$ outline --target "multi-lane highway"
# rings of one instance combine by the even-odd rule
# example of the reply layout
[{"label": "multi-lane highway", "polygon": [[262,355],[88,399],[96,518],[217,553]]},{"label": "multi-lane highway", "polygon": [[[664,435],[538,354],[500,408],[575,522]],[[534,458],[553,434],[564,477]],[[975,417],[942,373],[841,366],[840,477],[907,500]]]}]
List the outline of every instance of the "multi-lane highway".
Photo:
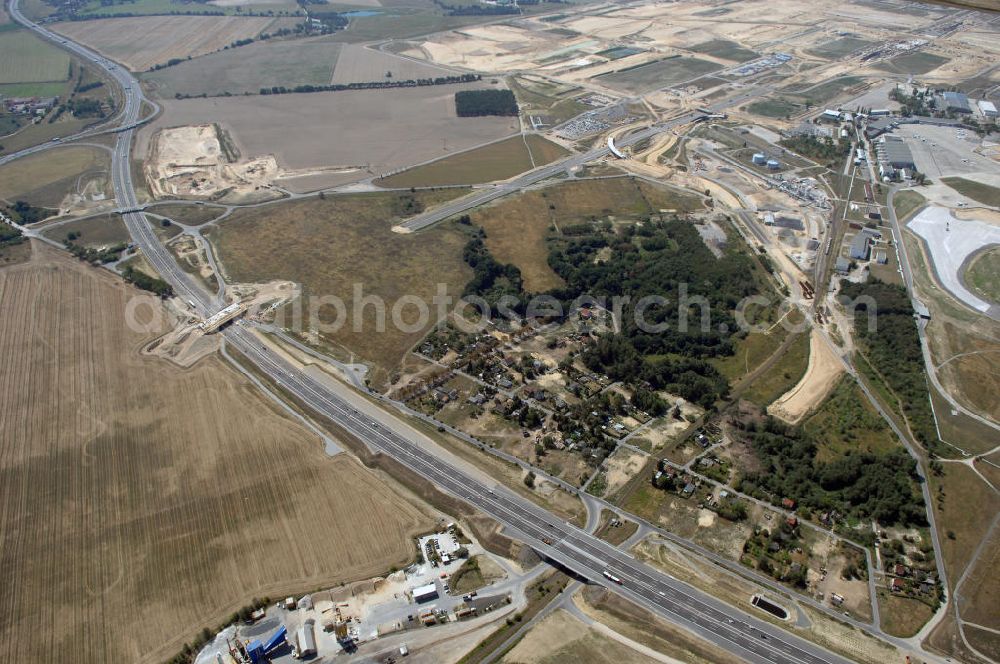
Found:
[{"label": "multi-lane highway", "polygon": [[[421,230],[450,217],[526,188],[565,171],[569,171],[612,154],[609,144],[603,143],[585,153],[570,156],[526,173],[512,180],[477,191],[469,195],[444,204],[401,223],[397,229],[403,232],[413,232]],[[687,124],[706,114],[698,111],[683,114],[615,139],[614,143],[618,149],[637,144],[658,134]],[[705,110],[716,112],[741,104],[770,90],[766,85],[746,89],[734,96],[707,106]]]},{"label": "multi-lane highway", "polygon": [[[589,151],[569,157],[528,172],[517,178],[490,188],[483,189],[414,217],[401,224],[399,228],[409,232],[420,230],[452,216],[528,187],[558,174],[604,157],[612,153],[606,143]],[[691,122],[701,114],[691,112],[672,119],[664,123],[653,125],[616,140],[617,148],[625,147],[638,143],[659,133]]]},{"label": "multi-lane highway", "polygon": [[[333,388],[314,379],[266,348],[249,328],[236,324],[223,332],[226,341],[274,381],[309,408],[330,419],[375,450],[390,456],[442,489],[488,514],[544,555],[590,581],[601,585],[696,633],[749,662],[806,663],[847,662],[840,657],[728,605],[646,565],[579,528],[566,524],[540,507],[506,489],[482,481],[442,458],[434,445],[396,429],[396,419],[379,409],[362,411]],[[11,17],[43,36],[106,69],[124,89],[125,104],[122,114],[123,131],[119,132],[113,154],[112,179],[118,205],[125,210],[137,207],[130,166],[130,146],[143,97],[138,84],[128,72],[81,46],[69,42],[24,18],[12,0]],[[196,286],[157,239],[143,212],[130,212],[123,215],[131,236],[148,260],[179,296],[193,305],[203,316],[215,311],[222,303]],[[634,133],[617,144],[630,145],[667,128],[664,124]],[[692,120],[694,114],[673,120],[678,123]],[[539,181],[529,177],[521,186]],[[586,154],[572,160],[585,163]],[[551,173],[567,166],[563,161]]]}]

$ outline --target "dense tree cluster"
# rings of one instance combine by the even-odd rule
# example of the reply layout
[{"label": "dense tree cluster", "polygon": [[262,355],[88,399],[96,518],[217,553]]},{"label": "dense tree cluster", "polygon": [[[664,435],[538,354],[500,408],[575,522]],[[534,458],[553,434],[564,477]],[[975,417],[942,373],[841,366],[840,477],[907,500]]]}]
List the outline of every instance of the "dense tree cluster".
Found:
[{"label": "dense tree cluster", "polygon": [[84,246],[77,244],[73,241],[76,237],[68,238],[65,245],[67,249],[71,254],[80,259],[95,265],[106,264],[118,260],[127,247],[127,243],[117,243],[113,245],[99,249]]},{"label": "dense tree cluster", "polygon": [[850,154],[852,147],[851,141],[846,138],[840,138],[836,141],[830,137],[817,138],[811,135],[797,135],[780,140],[779,144],[797,153],[810,158],[820,163],[835,166],[838,160]]},{"label": "dense tree cluster", "polygon": [[3,209],[6,215],[14,222],[22,225],[35,223],[50,216],[52,213],[49,209],[35,206],[23,200],[18,200],[11,206],[5,206]]},{"label": "dense tree cluster", "polygon": [[517,299],[518,303],[510,308],[514,311],[520,311],[523,298],[523,280],[520,270],[512,264],[502,264],[495,259],[485,246],[482,232],[467,243],[463,251],[463,259],[474,271],[473,277],[466,285],[463,296],[477,296],[483,298],[495,312],[501,297],[510,296]]},{"label": "dense tree cluster", "polygon": [[513,93],[509,90],[502,90],[486,89],[484,90],[464,90],[455,94],[456,113],[460,117],[495,116],[518,116],[518,106]]},{"label": "dense tree cluster", "polygon": [[[691,224],[675,220],[659,222],[649,221],[638,227],[628,227],[619,234],[594,234],[570,240],[550,254],[549,264],[567,285],[553,294],[567,302],[583,295],[610,298],[617,296],[630,298],[622,310],[620,333],[604,335],[582,357],[588,365],[616,379],[630,378],[646,381],[655,388],[675,391],[691,401],[707,406],[727,392],[727,382],[705,359],[733,353],[732,336],[738,327],[733,313],[740,300],[758,292],[750,257],[733,251],[716,260]],[[637,316],[637,305],[647,296],[662,298],[663,303],[643,307]]]},{"label": "dense tree cluster", "polygon": [[145,273],[135,269],[131,266],[125,266],[122,271],[122,275],[125,280],[141,289],[149,291],[164,298],[173,296],[173,289],[171,285],[164,280],[150,276]]},{"label": "dense tree cluster", "polygon": [[[910,299],[903,287],[872,279],[865,283],[842,282],[840,297],[855,303],[855,336],[866,358],[901,402],[903,413],[916,439],[930,451],[934,451],[939,443],[930,405],[921,345]],[[868,302],[875,302],[874,312],[870,312]],[[874,326],[869,327],[869,314],[874,320]]]},{"label": "dense tree cluster", "polygon": [[916,487],[919,480],[915,461],[902,449],[879,455],[868,453],[849,453],[830,462],[817,462],[817,443],[803,430],[786,425],[772,418],[767,418],[762,426],[751,425],[746,435],[762,467],[743,476],[737,489],[752,496],[777,503],[783,498],[791,498],[801,506],[818,511],[838,510],[841,514],[860,519],[875,519],[884,524],[926,526],[926,516],[921,497]]},{"label": "dense tree cluster", "polygon": [[23,243],[25,239],[20,230],[5,224],[0,223],[0,250],[7,247]]}]

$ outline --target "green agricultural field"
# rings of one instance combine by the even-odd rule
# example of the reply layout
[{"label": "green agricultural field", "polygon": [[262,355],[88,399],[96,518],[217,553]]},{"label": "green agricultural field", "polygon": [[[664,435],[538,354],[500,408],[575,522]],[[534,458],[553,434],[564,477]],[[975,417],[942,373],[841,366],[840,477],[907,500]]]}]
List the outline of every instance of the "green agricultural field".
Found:
[{"label": "green agricultural field", "polygon": [[875,67],[881,70],[901,74],[911,74],[918,75],[925,74],[949,62],[949,58],[923,52],[911,52],[880,63]]},{"label": "green agricultural field", "polygon": [[193,96],[206,95],[257,93],[261,88],[277,86],[294,87],[300,85],[325,85],[330,83],[341,45],[334,42],[306,39],[286,41],[271,40],[259,42],[237,49],[224,50],[143,75],[142,79],[154,87],[156,95],[165,99],[173,98],[178,94]]},{"label": "green agricultural field", "polygon": [[721,39],[715,39],[709,41],[697,44],[686,49],[690,51],[707,55],[730,61],[741,63],[749,61],[758,57],[757,53],[744,47],[738,43]]},{"label": "green agricultural field", "polygon": [[0,32],[0,84],[64,81],[69,78],[70,57],[66,53],[42,40],[23,30]]},{"label": "green agricultural field", "polygon": [[993,246],[974,257],[965,274],[965,283],[975,292],[982,297],[992,302],[1000,303],[1000,247]]},{"label": "green agricultural field", "polygon": [[833,60],[841,58],[863,48],[873,45],[875,42],[863,39],[852,37],[844,37],[836,40],[826,42],[814,48],[808,50],[807,52],[821,58]]},{"label": "green agricultural field", "polygon": [[946,177],[941,179],[942,182],[961,194],[986,205],[994,207],[1000,207],[1000,188],[960,177]]},{"label": "green agricultural field", "polygon": [[776,118],[783,118],[801,111],[801,105],[779,98],[765,99],[751,103],[745,108],[748,112],[765,117]]},{"label": "green agricultural field", "polygon": [[793,90],[786,88],[782,91],[791,96],[799,99],[804,103],[809,103],[815,105],[821,105],[835,98],[849,88],[865,80],[859,77],[846,76],[831,79],[810,87]]},{"label": "green agricultural field", "polygon": [[659,88],[670,87],[721,69],[722,65],[702,59],[686,57],[672,57],[601,75],[596,78],[600,83],[614,89],[634,93],[640,93]]},{"label": "green agricultural field", "polygon": [[73,242],[84,247],[97,248],[130,241],[130,236],[121,216],[117,214],[107,214],[83,219],[59,225],[43,231],[43,236],[58,242],[66,242],[71,235],[75,235]]},{"label": "green agricultural field", "polygon": [[0,84],[0,96],[7,97],[29,97],[33,96],[44,97],[58,96],[62,95],[66,88],[66,82],[53,81],[51,82],[21,83],[14,83]]},{"label": "green agricultural field", "polygon": [[377,184],[386,187],[428,187],[433,186],[475,184],[506,179],[558,159],[568,153],[564,148],[537,135],[517,136],[421,166],[378,180]]},{"label": "green agricultural field", "polygon": [[920,194],[914,191],[906,190],[895,194],[893,198],[893,207],[899,222],[903,223],[907,221],[912,214],[926,203],[926,199]]}]

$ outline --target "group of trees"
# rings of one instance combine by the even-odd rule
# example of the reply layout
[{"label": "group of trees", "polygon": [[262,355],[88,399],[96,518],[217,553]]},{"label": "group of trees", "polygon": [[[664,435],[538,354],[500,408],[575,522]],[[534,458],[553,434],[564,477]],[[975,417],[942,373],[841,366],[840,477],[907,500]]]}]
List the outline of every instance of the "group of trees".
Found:
[{"label": "group of trees", "polygon": [[901,105],[900,113],[903,117],[916,116],[928,116],[932,115],[937,111],[936,104],[936,96],[928,91],[921,91],[914,87],[911,92],[911,94],[907,94],[898,88],[894,88],[889,91],[889,99],[896,101]]},{"label": "group of trees", "polygon": [[[553,293],[567,303],[581,296],[630,298],[622,309],[619,332],[603,336],[582,355],[587,365],[616,379],[644,380],[654,388],[674,391],[688,400],[708,406],[728,392],[727,381],[706,359],[733,353],[732,335],[739,329],[733,311],[742,298],[759,293],[751,259],[741,252],[730,252],[717,259],[704,244],[693,225],[679,220],[649,221],[639,227],[628,227],[620,233],[599,233],[568,240],[550,253],[549,264],[567,285]],[[658,297],[659,301],[636,311],[645,297]]]},{"label": "group of trees", "polygon": [[508,296],[516,298],[517,303],[510,309],[521,312],[523,304],[523,279],[519,268],[511,264],[504,264],[497,261],[484,244],[484,233],[481,232],[467,243],[463,251],[463,259],[474,271],[473,277],[465,286],[463,296],[476,296],[484,299],[495,313],[501,298]]},{"label": "group of trees", "polygon": [[166,298],[173,296],[173,289],[171,285],[163,280],[149,275],[133,268],[132,266],[126,265],[122,271],[122,276],[125,280],[141,289],[149,291],[161,297]]},{"label": "group of trees", "polygon": [[458,92],[455,96],[456,112],[459,117],[496,116],[517,116],[519,111],[514,94],[509,90],[501,90],[488,89],[484,90],[467,90]]},{"label": "group of trees", "polygon": [[852,147],[851,141],[846,138],[833,139],[829,137],[818,138],[811,135],[796,135],[781,140],[779,144],[801,155],[811,158],[832,168],[836,168],[838,161],[850,154]]},{"label": "group of trees", "polygon": [[[463,74],[456,76],[451,76],[422,79],[388,80],[342,84],[318,85],[301,85],[290,88],[283,86],[273,86],[269,88],[260,88],[259,95],[341,91],[350,90],[385,89],[467,83],[474,82],[480,80],[481,76],[476,74]],[[184,99],[183,95],[177,96]]]},{"label": "group of trees", "polygon": [[44,219],[51,215],[51,211],[46,208],[34,206],[27,202],[22,200],[18,200],[11,206],[5,206],[3,209],[6,215],[15,223],[22,225],[35,223]]},{"label": "group of trees", "polygon": [[72,233],[67,239],[65,245],[67,249],[71,254],[80,259],[95,265],[111,263],[119,259],[127,247],[127,243],[117,243],[113,245],[99,249],[84,246],[75,243],[74,241],[78,236]]},{"label": "group of trees", "polygon": [[746,435],[761,465],[759,470],[748,472],[740,479],[737,489],[754,497],[775,502],[786,497],[811,510],[836,510],[844,515],[859,519],[875,519],[887,525],[925,526],[927,522],[922,500],[917,488],[918,479],[916,462],[901,448],[882,454],[850,452],[829,462],[817,462],[817,443],[804,431],[768,417],[760,427],[751,423]]},{"label": "group of trees", "polygon": [[[898,399],[904,415],[914,436],[928,451],[934,452],[939,444],[929,399],[921,345],[910,299],[903,287],[871,279],[865,283],[842,282],[840,296],[847,303],[855,302],[855,336],[863,353],[872,366]],[[869,302],[875,302],[874,310],[869,310]],[[875,324],[869,325],[870,316]]]},{"label": "group of trees", "polygon": [[6,247],[12,246],[23,243],[25,239],[23,235],[19,229],[10,226],[6,224],[0,223],[0,253]]}]

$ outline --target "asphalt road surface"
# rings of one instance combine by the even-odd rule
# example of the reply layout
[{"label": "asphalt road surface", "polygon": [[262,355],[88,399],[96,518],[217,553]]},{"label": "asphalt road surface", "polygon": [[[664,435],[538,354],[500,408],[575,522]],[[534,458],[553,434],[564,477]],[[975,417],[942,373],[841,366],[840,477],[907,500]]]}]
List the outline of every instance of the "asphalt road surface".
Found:
[{"label": "asphalt road surface", "polygon": [[[551,560],[691,631],[750,662],[790,664],[843,663],[849,661],[751,616],[646,565],[579,528],[563,522],[540,507],[502,487],[487,485],[438,457],[433,449],[425,447],[355,409],[342,397],[266,349],[248,328],[236,323],[222,332],[227,342],[284,389],[312,409],[329,418],[374,449],[393,458],[445,491],[464,500],[503,524],[519,538]],[[132,236],[148,260],[177,293],[203,315],[214,313],[223,303],[198,288],[157,239],[143,212],[133,212],[122,215]],[[136,122],[143,97],[137,81],[118,65],[25,19],[12,0],[11,17],[43,36],[106,69],[126,90],[122,123],[126,128]],[[129,159],[133,127],[120,132],[113,152],[112,181],[120,208],[129,209],[137,206]],[[665,129],[664,124],[634,133],[618,143],[626,146]],[[563,161],[552,172],[567,167]]]},{"label": "asphalt road surface", "polygon": [[[588,152],[568,157],[529,172],[513,180],[485,189],[435,208],[399,224],[398,228],[406,232],[416,232],[457,214],[523,189],[553,176],[607,156],[612,153],[606,142]],[[618,149],[639,143],[658,134],[692,122],[705,114],[701,112],[689,112],[616,139],[615,144]],[[766,87],[747,88],[735,96],[709,106],[705,109],[717,112],[730,107],[734,107],[770,89]]]}]

